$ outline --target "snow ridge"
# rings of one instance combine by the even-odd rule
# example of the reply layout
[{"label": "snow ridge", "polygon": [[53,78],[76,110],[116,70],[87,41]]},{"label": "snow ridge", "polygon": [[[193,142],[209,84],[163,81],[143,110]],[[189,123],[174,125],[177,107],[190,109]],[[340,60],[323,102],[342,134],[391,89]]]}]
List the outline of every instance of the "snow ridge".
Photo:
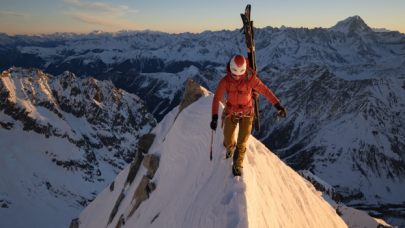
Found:
[{"label": "snow ridge", "polygon": [[320,193],[308,187],[306,181],[281,161],[262,144],[253,137],[248,140],[248,150],[244,165],[244,174],[241,178],[233,176],[231,172],[231,160],[225,160],[225,149],[222,145],[223,137],[222,129],[218,129],[214,137],[213,161],[209,160],[209,144],[211,132],[207,124],[210,120],[210,110],[213,95],[201,98],[180,113],[170,128],[178,111],[178,107],[170,112],[164,119],[152,132],[157,135],[149,153],[160,157],[160,163],[158,171],[151,181],[156,182],[156,190],[150,193],[149,198],[143,202],[133,216],[128,216],[134,202],[132,196],[141,178],[146,172],[146,168],[142,166],[132,185],[125,185],[126,176],[129,170],[129,166],[119,174],[115,181],[116,190],[112,191],[107,188],[83,211],[78,219],[79,227],[114,227],[122,221],[118,215],[108,226],[108,217],[115,201],[122,190],[125,196],[116,213],[125,219],[125,226],[142,227],[347,227],[329,204],[323,200]]}]

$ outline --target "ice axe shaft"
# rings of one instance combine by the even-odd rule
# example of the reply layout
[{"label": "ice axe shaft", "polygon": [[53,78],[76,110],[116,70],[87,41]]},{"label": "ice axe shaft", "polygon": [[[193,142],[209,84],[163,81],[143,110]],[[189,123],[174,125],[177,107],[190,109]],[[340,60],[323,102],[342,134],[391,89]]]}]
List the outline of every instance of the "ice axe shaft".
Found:
[{"label": "ice axe shaft", "polygon": [[212,154],[213,142],[213,138],[214,130],[212,130],[211,138],[211,142],[210,155],[210,160],[212,160]]}]

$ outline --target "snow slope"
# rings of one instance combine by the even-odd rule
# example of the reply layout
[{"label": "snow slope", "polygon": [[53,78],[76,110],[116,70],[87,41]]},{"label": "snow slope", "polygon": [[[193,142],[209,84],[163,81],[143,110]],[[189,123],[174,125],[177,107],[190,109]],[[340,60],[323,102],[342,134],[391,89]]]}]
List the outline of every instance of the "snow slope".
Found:
[{"label": "snow slope", "polygon": [[[225,149],[222,144],[223,138],[223,130],[219,128],[214,136],[213,153],[213,161],[209,157],[211,131],[209,127],[212,99],[212,95],[201,98],[181,112],[173,124],[178,108],[171,111],[153,131],[156,137],[149,153],[160,157],[160,166],[152,180],[156,185],[156,190],[152,192],[147,200],[143,202],[132,216],[128,216],[134,203],[132,197],[142,177],[147,171],[142,165],[132,185],[124,185],[129,169],[129,165],[116,178],[114,192],[107,188],[97,196],[95,200],[79,215],[79,227],[93,228],[104,227],[115,227],[119,221],[121,214],[125,219],[125,227],[284,227],[348,227],[335,211],[308,182],[280,160],[260,142],[251,136],[247,143],[248,150],[244,165],[244,173],[242,177],[233,177],[231,170],[232,160],[225,160]],[[121,191],[126,194],[113,221],[107,226],[108,219],[115,202]]]}]

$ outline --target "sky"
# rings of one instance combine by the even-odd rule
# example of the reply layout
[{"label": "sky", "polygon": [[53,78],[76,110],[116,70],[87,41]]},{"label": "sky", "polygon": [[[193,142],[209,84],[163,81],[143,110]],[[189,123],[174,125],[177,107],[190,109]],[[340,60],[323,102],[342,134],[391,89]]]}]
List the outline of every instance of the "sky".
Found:
[{"label": "sky", "polygon": [[252,4],[252,18],[255,27],[261,28],[269,26],[276,27],[286,26],[291,27],[303,27],[312,28],[317,27],[328,28],[334,26],[337,22],[358,14],[371,28],[384,28],[405,33],[405,15],[403,11],[405,7],[405,1],[401,0],[344,0],[336,1],[314,0],[298,0],[278,1],[270,0],[232,1],[228,0],[216,1],[209,0],[201,1],[179,0],[152,0],[148,1],[126,0],[37,0],[0,0],[0,33],[15,34],[49,34],[57,32],[66,32],[87,33],[97,30],[108,32],[116,32],[122,30],[151,30],[172,33],[181,33],[185,32],[198,33],[208,30],[215,31],[224,29],[233,30],[241,28],[242,24],[240,16],[247,4]]}]

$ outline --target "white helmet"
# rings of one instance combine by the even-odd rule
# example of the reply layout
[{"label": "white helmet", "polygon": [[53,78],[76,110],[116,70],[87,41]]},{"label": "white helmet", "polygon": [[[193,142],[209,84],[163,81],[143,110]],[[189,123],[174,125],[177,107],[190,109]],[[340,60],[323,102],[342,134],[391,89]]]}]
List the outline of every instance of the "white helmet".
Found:
[{"label": "white helmet", "polygon": [[230,69],[233,74],[237,75],[241,75],[245,73],[246,69],[246,63],[245,58],[241,55],[235,55],[230,61]]}]

